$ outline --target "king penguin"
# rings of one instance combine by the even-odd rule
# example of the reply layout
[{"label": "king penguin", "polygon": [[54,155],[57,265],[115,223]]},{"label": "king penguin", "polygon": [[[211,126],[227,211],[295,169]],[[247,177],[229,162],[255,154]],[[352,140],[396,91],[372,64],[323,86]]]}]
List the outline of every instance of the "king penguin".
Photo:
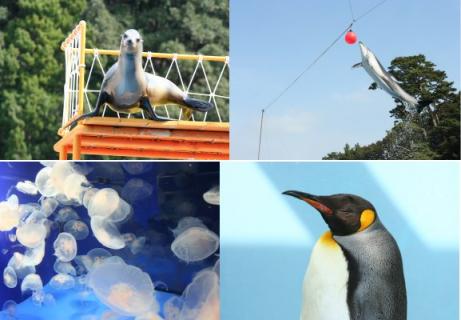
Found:
[{"label": "king penguin", "polygon": [[349,194],[338,194],[327,196],[317,196],[303,192],[290,190],[283,193],[306,202],[319,211],[330,230],[323,234],[316,243],[313,249],[303,283],[303,296],[300,320],[405,320],[407,311],[406,291],[401,254],[396,241],[381,222],[373,205],[368,201],[358,196]]}]

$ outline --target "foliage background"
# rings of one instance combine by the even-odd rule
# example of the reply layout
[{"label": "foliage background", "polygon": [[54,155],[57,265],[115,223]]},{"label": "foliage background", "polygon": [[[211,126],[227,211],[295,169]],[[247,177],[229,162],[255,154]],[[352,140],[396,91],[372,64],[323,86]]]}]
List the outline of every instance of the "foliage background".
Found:
[{"label": "foliage background", "polygon": [[[60,48],[61,43],[80,20],[86,20],[88,25],[87,40],[87,47],[117,49],[120,35],[124,30],[131,28],[138,29],[144,38],[144,47],[146,51],[186,53],[198,53],[210,55],[228,55],[228,2],[219,0],[145,0],[123,1],[97,0],[76,0],[72,1],[56,0],[45,1],[25,0],[14,1],[0,0],[0,159],[53,159],[57,156],[52,147],[59,138],[56,133],[61,121],[64,77],[64,55]],[[228,82],[226,78],[221,87],[228,91]],[[217,70],[211,70],[211,77],[217,77]],[[186,75],[193,67],[185,65]],[[102,62],[109,64],[114,62],[109,59]]]}]

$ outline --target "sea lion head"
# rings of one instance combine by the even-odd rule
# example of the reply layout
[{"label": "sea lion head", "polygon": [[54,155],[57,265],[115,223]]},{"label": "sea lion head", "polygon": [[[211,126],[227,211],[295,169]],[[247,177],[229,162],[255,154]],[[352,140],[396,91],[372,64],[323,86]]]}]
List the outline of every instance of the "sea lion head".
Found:
[{"label": "sea lion head", "polygon": [[126,52],[124,53],[132,54],[141,53],[143,50],[143,41],[141,36],[138,31],[133,29],[130,29],[126,31],[121,35],[121,52]]}]

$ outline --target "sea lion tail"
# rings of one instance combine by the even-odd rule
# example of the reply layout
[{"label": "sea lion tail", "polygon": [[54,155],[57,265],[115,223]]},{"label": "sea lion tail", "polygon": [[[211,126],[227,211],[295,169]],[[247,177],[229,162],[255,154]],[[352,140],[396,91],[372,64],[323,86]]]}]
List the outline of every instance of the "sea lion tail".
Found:
[{"label": "sea lion tail", "polygon": [[210,102],[205,101],[192,98],[188,97],[185,97],[183,101],[185,105],[186,106],[196,111],[205,112],[206,112],[212,109],[214,105]]}]

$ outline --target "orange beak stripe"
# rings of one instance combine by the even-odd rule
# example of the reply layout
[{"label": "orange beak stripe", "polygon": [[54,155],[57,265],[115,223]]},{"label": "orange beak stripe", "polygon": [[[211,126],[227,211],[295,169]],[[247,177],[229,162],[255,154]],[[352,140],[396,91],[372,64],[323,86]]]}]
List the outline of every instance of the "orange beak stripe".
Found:
[{"label": "orange beak stripe", "polygon": [[315,208],[321,212],[328,215],[332,215],[333,213],[333,211],[329,208],[321,203],[317,201],[305,198],[303,198],[304,201],[308,203]]}]

